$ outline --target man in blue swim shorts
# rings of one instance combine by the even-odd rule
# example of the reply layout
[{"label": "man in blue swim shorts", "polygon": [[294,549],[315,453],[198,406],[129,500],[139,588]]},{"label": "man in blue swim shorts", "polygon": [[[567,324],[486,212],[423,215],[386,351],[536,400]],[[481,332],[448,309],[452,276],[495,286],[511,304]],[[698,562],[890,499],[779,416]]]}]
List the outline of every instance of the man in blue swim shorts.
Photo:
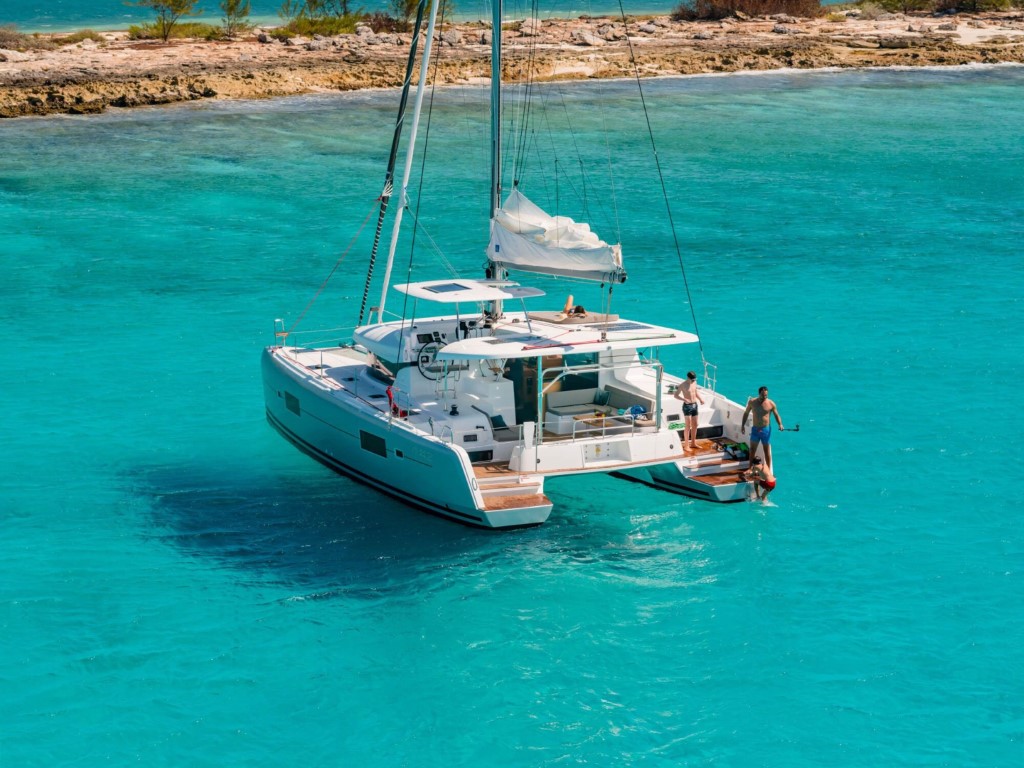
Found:
[{"label": "man in blue swim shorts", "polygon": [[771,433],[770,419],[773,414],[780,430],[784,430],[776,403],[768,398],[768,390],[766,386],[761,386],[758,391],[758,397],[749,399],[741,421],[741,430],[745,430],[748,414],[752,419],[749,459],[753,463],[759,445],[763,446],[764,460],[770,471],[772,464],[772,459],[770,443]]}]

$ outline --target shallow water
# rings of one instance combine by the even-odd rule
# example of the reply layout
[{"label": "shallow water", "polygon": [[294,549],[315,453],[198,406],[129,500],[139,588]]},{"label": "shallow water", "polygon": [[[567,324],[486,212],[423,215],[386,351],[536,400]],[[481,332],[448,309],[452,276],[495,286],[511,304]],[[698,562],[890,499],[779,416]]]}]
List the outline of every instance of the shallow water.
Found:
[{"label": "shallow water", "polygon": [[[719,366],[719,388],[737,400],[768,384],[786,423],[802,430],[774,436],[779,485],[769,505],[712,506],[604,477],[549,482],[555,512],[544,527],[505,534],[474,531],[418,513],[332,474],[283,442],[263,421],[258,359],[278,317],[295,321],[373,207],[393,118],[394,94],[370,93],[10,121],[0,124],[0,313],[13,347],[2,372],[6,471],[0,479],[4,556],[0,562],[0,765],[305,765],[668,765],[1019,766],[1024,755],[1021,534],[1017,472],[1007,468],[992,421],[1009,421],[1022,373],[1020,244],[1024,233],[1024,68],[712,76],[651,82],[646,90],[706,356]],[[600,136],[602,160],[615,168],[615,190],[590,186],[589,207],[605,236],[621,235],[630,276],[612,311],[691,328],[690,314],[638,120],[636,96],[626,83],[549,86],[543,119],[555,123],[564,102],[580,145]],[[483,245],[484,94],[457,88],[442,92],[429,130],[432,167],[419,218],[462,274],[478,275]],[[364,275],[364,237],[302,323],[305,329],[351,327]],[[570,138],[558,124],[559,173],[539,142],[522,183],[563,200],[582,185]],[[696,351],[675,349],[664,357],[675,371],[700,365]],[[439,267],[420,240],[416,276],[437,276]]]}]

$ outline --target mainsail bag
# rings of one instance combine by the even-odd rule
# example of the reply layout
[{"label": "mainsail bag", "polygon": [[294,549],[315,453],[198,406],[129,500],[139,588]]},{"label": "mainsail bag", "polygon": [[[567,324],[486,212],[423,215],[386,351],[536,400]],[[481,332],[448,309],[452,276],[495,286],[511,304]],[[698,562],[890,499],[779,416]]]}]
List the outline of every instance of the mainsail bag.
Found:
[{"label": "mainsail bag", "polygon": [[511,270],[558,275],[602,282],[624,282],[627,277],[622,265],[621,246],[605,243],[585,224],[564,216],[551,216],[514,188],[492,221],[489,251],[492,261]]}]

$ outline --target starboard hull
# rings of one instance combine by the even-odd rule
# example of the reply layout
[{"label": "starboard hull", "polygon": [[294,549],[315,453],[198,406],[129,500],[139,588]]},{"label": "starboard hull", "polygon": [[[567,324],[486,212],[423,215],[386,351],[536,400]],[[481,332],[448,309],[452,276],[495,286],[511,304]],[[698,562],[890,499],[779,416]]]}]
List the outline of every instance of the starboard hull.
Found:
[{"label": "starboard hull", "polygon": [[682,462],[672,462],[660,465],[615,473],[619,477],[644,484],[658,489],[696,499],[718,503],[734,503],[748,500],[752,489],[751,483],[740,479],[737,474],[730,473],[725,476],[696,474]]}]

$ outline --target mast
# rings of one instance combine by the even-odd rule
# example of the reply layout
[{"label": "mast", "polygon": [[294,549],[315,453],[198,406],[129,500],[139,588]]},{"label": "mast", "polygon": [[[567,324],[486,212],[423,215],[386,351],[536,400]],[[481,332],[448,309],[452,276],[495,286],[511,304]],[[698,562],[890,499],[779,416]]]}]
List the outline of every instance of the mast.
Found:
[{"label": "mast", "polygon": [[[501,205],[501,111],[502,33],[503,0],[492,0],[492,33],[490,106],[491,120],[491,181],[489,213],[491,228],[495,227],[494,218]],[[488,261],[485,273],[487,279],[503,280],[508,276],[505,270],[498,268],[491,258],[492,255],[488,247]],[[500,299],[489,303],[488,314],[491,318],[501,318],[503,311],[503,303]]]},{"label": "mast", "polygon": [[489,218],[493,219],[495,212],[501,207],[501,107],[502,37],[502,20],[503,4],[502,0],[493,0],[492,21],[491,104],[491,187]]},{"label": "mast", "polygon": [[414,156],[417,134],[426,82],[430,54],[438,6],[441,4],[440,0],[435,0],[431,5],[426,39],[424,46],[415,100],[412,124],[407,149],[400,192],[400,202],[393,224],[383,285],[377,313],[377,321],[382,322],[390,279],[403,213],[408,200],[407,192]]},{"label": "mast", "polygon": [[388,206],[393,189],[393,180],[400,140],[404,124],[408,98],[415,62],[423,16],[427,0],[419,0],[416,18],[398,112],[382,192],[380,196],[380,207],[363,295],[359,312],[357,326],[362,325],[376,258]]}]

